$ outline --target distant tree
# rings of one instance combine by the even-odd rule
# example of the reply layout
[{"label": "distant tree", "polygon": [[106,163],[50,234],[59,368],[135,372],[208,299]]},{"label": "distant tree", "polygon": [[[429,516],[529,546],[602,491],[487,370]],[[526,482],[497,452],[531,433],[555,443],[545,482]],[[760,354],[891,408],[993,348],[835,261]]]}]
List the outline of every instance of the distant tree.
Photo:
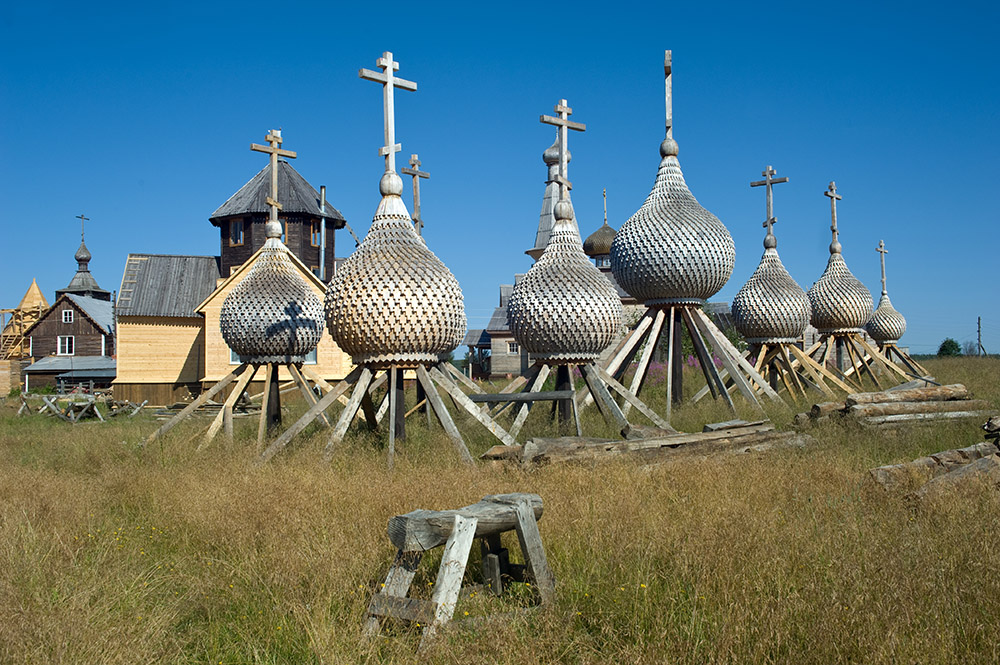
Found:
[{"label": "distant tree", "polygon": [[961,347],[957,341],[951,338],[946,338],[939,347],[937,355],[941,357],[952,356],[962,356],[962,351]]},{"label": "distant tree", "polygon": [[962,354],[966,356],[974,356],[978,355],[978,345],[976,341],[971,340],[967,340],[963,345],[962,350]]}]

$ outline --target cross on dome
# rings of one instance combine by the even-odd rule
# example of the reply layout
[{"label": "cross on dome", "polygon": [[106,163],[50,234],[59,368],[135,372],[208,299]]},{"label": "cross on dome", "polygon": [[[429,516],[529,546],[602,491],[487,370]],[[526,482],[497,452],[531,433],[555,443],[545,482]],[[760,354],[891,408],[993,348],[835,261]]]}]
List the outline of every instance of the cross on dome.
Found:
[{"label": "cross on dome", "polygon": [[837,194],[837,190],[835,182],[831,181],[824,195],[830,198],[831,202],[831,211],[832,221],[831,225],[832,237],[832,241],[830,247],[830,254],[840,253],[842,249],[838,239],[839,235],[837,224],[837,215],[836,202],[842,199],[841,195]]},{"label": "cross on dome", "polygon": [[556,179],[560,186],[560,199],[564,199],[569,190],[573,187],[567,178],[568,164],[568,129],[582,132],[587,130],[585,124],[568,120],[568,116],[573,112],[566,99],[561,99],[554,109],[558,117],[540,115],[540,122],[556,126],[558,130],[559,173]]},{"label": "cross on dome", "polygon": [[665,116],[666,138],[672,138],[672,50],[665,50],[664,64],[665,86]]},{"label": "cross on dome", "polygon": [[883,240],[880,240],[879,244],[875,251],[880,252],[881,274],[882,295],[887,294],[886,282],[885,259],[885,254],[889,253],[885,248]]},{"label": "cross on dome", "polygon": [[276,130],[271,129],[265,138],[269,145],[251,144],[251,150],[270,154],[271,195],[265,199],[270,208],[269,222],[265,230],[267,238],[281,238],[281,233],[280,223],[278,219],[278,211],[281,210],[281,205],[278,201],[278,157],[297,158],[296,152],[283,149],[279,147],[283,141],[280,129]]},{"label": "cross on dome", "polygon": [[430,173],[420,170],[421,161],[419,159],[417,154],[412,154],[409,163],[411,168],[401,167],[401,173],[412,176],[413,183],[414,213],[412,217],[415,229],[419,237],[424,224],[421,216],[420,207],[420,186],[419,182],[421,178],[429,179]]},{"label": "cross on dome", "polygon": [[396,77],[395,73],[399,68],[399,63],[394,61],[392,52],[386,51],[375,63],[384,71],[378,72],[364,68],[359,70],[359,77],[363,79],[377,82],[383,84],[384,124],[385,145],[379,148],[378,155],[386,157],[386,172],[395,172],[395,153],[401,151],[401,144],[395,143],[394,112],[394,89],[399,88],[410,91],[417,91],[417,83]]},{"label": "cross on dome", "polygon": [[85,242],[84,241],[84,225],[85,221],[90,221],[90,218],[85,217],[83,213],[75,217],[81,220],[81,243]]},{"label": "cross on dome", "polygon": [[773,178],[776,172],[771,165],[767,165],[762,174],[766,179],[749,183],[751,187],[766,186],[766,221],[762,224],[767,230],[767,236],[773,236],[773,226],[777,221],[773,214],[773,185],[787,182],[790,180],[786,177],[778,178]]}]

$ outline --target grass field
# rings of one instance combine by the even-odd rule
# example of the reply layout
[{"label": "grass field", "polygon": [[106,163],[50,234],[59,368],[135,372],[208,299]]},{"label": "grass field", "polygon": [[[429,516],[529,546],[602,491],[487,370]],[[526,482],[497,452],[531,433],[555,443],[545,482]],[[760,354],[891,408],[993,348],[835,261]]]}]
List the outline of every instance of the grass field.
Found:
[{"label": "grass field", "polygon": [[[463,467],[438,428],[429,431],[416,421],[390,473],[376,439],[353,431],[329,465],[319,463],[325,435],[311,429],[269,465],[254,464],[253,423],[240,421],[235,442],[221,439],[197,453],[192,438],[204,423],[179,427],[160,444],[145,448],[136,444],[156,426],[150,416],[123,423],[70,425],[44,417],[14,418],[10,404],[0,411],[0,663],[776,663],[1000,663],[1000,494],[985,485],[919,507],[869,484],[867,469],[981,441],[976,423],[877,433],[830,424],[814,431],[818,446],[756,455],[677,459],[650,467],[626,461],[536,468]],[[417,628],[398,627],[372,642],[360,637],[365,608],[394,556],[384,530],[390,516],[419,508],[452,508],[475,502],[487,493],[535,491],[546,501],[540,531],[558,583],[555,608],[447,631],[428,653],[416,658]],[[968,358],[926,361],[941,382],[964,382],[976,396],[1000,406],[999,361]],[[534,590],[520,584],[503,600],[477,595],[460,599],[456,618],[492,615],[526,603]],[[674,423],[685,430],[727,417],[716,405],[681,408]],[[427,598],[437,569],[427,558],[413,586]],[[464,423],[474,455],[493,444],[474,422]],[[780,426],[790,422],[790,411],[771,414]],[[478,547],[469,569],[478,570]],[[588,428],[602,426],[588,415]]]}]

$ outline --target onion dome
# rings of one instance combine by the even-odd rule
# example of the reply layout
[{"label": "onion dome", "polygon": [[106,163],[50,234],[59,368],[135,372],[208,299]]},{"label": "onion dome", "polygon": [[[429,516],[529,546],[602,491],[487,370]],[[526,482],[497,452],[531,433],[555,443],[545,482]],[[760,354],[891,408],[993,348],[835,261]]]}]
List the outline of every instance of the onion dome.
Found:
[{"label": "onion dome", "polygon": [[611,270],[618,283],[630,294],[648,305],[666,303],[700,303],[718,292],[728,280],[734,268],[735,250],[731,235],[719,219],[700,205],[687,187],[677,158],[678,146],[669,136],[660,146],[661,161],[652,191],[638,211],[624,223],[616,235],[610,249]]},{"label": "onion dome", "polygon": [[226,297],[220,313],[220,326],[222,335],[228,346],[241,357],[242,361],[256,364],[271,363],[303,363],[306,355],[319,345],[324,329],[323,304],[303,278],[290,256],[290,252],[280,239],[281,227],[277,221],[269,221],[265,227],[267,239],[247,274]]},{"label": "onion dome", "polygon": [[887,293],[882,292],[879,303],[865,329],[873,339],[880,344],[896,342],[906,332],[906,320],[893,306]]},{"label": "onion dome", "polygon": [[807,293],[812,309],[811,323],[821,333],[826,334],[848,332],[859,332],[868,321],[872,314],[873,302],[870,291],[851,273],[843,259],[836,215],[836,201],[841,198],[836,192],[835,183],[831,182],[826,195],[831,198],[832,222],[832,241],[829,247],[830,256],[826,270]]},{"label": "onion dome", "polygon": [[605,220],[603,225],[589,236],[583,243],[583,251],[588,257],[593,258],[609,255],[612,243],[616,234],[616,230],[609,226]]},{"label": "onion dome", "polygon": [[414,365],[437,361],[460,344],[465,333],[466,323],[462,293],[456,279],[440,259],[435,256],[416,233],[410,216],[402,199],[402,179],[394,172],[388,171],[382,176],[379,187],[382,197],[368,234],[352,255],[339,268],[328,289],[325,304],[327,321],[333,340],[359,364],[380,367],[392,365]]},{"label": "onion dome", "polygon": [[764,240],[765,251],[755,272],[735,296],[731,308],[736,329],[752,344],[784,342],[793,342],[801,336],[809,322],[811,310],[809,300],[804,290],[797,284],[784,267],[777,252],[775,236],[769,231]]},{"label": "onion dome", "polygon": [[535,358],[565,363],[588,362],[596,359],[613,342],[621,327],[621,302],[612,284],[590,261],[584,253],[576,227],[572,205],[566,198],[555,204],[555,224],[544,252],[522,279],[515,284],[507,306],[510,328],[515,339]]},{"label": "onion dome", "polygon": [[88,270],[89,268],[88,264],[93,257],[82,240],[81,244],[74,257],[78,264],[80,270]]}]

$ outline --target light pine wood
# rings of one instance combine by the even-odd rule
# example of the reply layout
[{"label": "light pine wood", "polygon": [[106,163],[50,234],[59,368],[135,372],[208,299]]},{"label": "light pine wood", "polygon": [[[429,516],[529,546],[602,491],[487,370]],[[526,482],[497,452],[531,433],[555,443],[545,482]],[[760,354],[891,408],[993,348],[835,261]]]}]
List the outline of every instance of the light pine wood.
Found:
[{"label": "light pine wood", "polygon": [[[383,584],[380,592],[375,597],[383,596],[389,598],[405,598],[408,592],[423,554],[421,551],[407,551],[399,550]],[[365,636],[372,637],[378,633],[381,618],[377,615],[367,618],[363,631]],[[370,605],[369,614],[375,614]]]},{"label": "light pine wood", "polygon": [[150,444],[188,417],[192,413],[198,408],[207,402],[245,372],[249,366],[247,363],[243,363],[232,372],[217,383],[194,400],[186,407],[147,438],[146,445]]}]

